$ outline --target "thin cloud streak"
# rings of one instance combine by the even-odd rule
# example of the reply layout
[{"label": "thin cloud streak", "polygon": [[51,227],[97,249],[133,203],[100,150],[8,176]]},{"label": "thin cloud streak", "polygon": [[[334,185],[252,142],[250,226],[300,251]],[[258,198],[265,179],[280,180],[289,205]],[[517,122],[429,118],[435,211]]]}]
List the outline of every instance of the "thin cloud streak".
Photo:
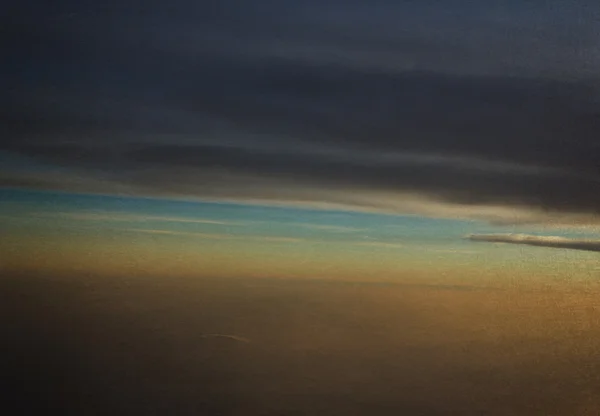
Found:
[{"label": "thin cloud streak", "polygon": [[543,247],[569,249],[578,250],[600,252],[600,240],[590,239],[577,239],[554,236],[541,236],[522,234],[472,234],[465,237],[470,241],[479,242],[499,243],[518,244]]},{"label": "thin cloud streak", "polygon": [[397,248],[406,248],[406,244],[398,243],[394,243],[379,241],[371,241],[367,242],[358,242],[353,244],[356,245],[368,247],[377,247],[394,249]]},{"label": "thin cloud streak", "polygon": [[305,241],[309,241],[304,239],[289,237],[259,236],[236,235],[193,232],[176,231],[164,230],[146,229],[130,228],[118,229],[124,231],[142,233],[151,234],[183,236],[197,237],[201,238],[223,240],[247,240],[261,242],[276,242],[297,243]]},{"label": "thin cloud streak", "polygon": [[37,215],[47,217],[56,217],[70,220],[91,221],[108,221],[131,222],[165,222],[188,223],[206,224],[213,225],[240,226],[246,225],[239,222],[235,222],[198,218],[173,217],[131,214],[115,213],[82,213],[60,212],[58,213],[47,213],[35,214]]},{"label": "thin cloud streak", "polygon": [[199,238],[219,240],[235,240],[242,241],[265,242],[299,243],[320,244],[339,244],[355,246],[374,247],[395,249],[402,248],[406,248],[408,244],[379,241],[359,241],[337,240],[315,239],[309,239],[293,237],[259,236],[224,234],[163,230],[147,229],[131,228],[121,229],[121,231],[149,234],[195,237]]},{"label": "thin cloud streak", "polygon": [[338,233],[349,233],[362,232],[367,230],[363,228],[348,227],[344,226],[326,225],[318,224],[286,224],[289,225],[297,225],[304,228],[312,229],[322,231],[326,231]]}]

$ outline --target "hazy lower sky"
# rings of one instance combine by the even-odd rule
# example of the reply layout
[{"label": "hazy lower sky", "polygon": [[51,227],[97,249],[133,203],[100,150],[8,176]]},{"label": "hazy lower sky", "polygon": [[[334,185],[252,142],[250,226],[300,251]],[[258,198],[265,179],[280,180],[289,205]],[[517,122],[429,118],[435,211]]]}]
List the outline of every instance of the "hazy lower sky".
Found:
[{"label": "hazy lower sky", "polygon": [[[265,277],[357,280],[362,281],[406,281],[420,278],[427,282],[463,283],[507,286],[522,278],[545,278],[550,284],[560,278],[593,280],[599,270],[597,229],[588,227],[571,229],[528,226],[492,225],[476,220],[436,219],[413,215],[395,215],[353,211],[264,206],[259,204],[191,201],[120,196],[86,195],[52,191],[13,190],[0,191],[4,203],[0,208],[3,238],[0,248],[5,256],[4,265],[11,270],[25,270],[106,273],[111,275],[136,274],[211,277]],[[508,231],[515,241],[523,233],[536,244],[521,245],[504,237]],[[562,238],[563,246],[554,247],[545,240]],[[576,247],[580,241],[588,241],[596,246]]]}]

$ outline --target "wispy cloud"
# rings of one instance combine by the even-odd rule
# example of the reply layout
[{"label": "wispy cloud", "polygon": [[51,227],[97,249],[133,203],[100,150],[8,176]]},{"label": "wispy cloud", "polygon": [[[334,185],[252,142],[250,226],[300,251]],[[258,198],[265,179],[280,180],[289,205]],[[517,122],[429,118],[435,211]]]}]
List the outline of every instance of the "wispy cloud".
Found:
[{"label": "wispy cloud", "polygon": [[600,252],[600,240],[596,239],[575,239],[556,236],[539,236],[523,234],[472,234],[465,237],[472,241],[481,242],[500,243],[519,244],[543,247],[558,248],[591,251]]},{"label": "wispy cloud", "polygon": [[366,242],[358,242],[354,244],[356,245],[370,247],[374,247],[393,248],[402,248],[406,247],[406,245],[401,243],[397,243],[378,241],[368,241]]},{"label": "wispy cloud", "polygon": [[432,249],[428,249],[428,251],[435,252],[435,253],[452,254],[465,254],[469,255],[473,254],[477,254],[478,252],[474,250],[454,249],[443,249],[436,248]]},{"label": "wispy cloud", "polygon": [[344,226],[329,225],[317,224],[304,223],[302,224],[296,224],[299,226],[305,228],[323,231],[336,232],[344,233],[345,232],[350,232],[348,233],[365,231],[365,228],[359,228]]},{"label": "wispy cloud", "polygon": [[124,231],[131,232],[150,234],[174,235],[187,236],[191,236],[212,239],[231,239],[232,237],[225,234],[216,234],[197,232],[174,231],[168,230],[142,229],[134,228],[128,228],[124,229],[119,229]]},{"label": "wispy cloud", "polygon": [[298,238],[289,237],[269,236],[241,235],[194,232],[163,230],[150,229],[128,228],[126,229],[121,229],[124,231],[151,234],[176,235],[202,238],[206,239],[229,240],[247,240],[261,242],[275,242],[296,243],[301,242],[306,240]]},{"label": "wispy cloud", "polygon": [[244,225],[243,223],[201,218],[193,218],[166,216],[159,216],[119,213],[97,213],[59,212],[57,213],[41,213],[33,215],[48,217],[56,217],[64,219],[80,221],[108,221],[131,222],[167,222],[190,223],[216,225],[239,226]]}]

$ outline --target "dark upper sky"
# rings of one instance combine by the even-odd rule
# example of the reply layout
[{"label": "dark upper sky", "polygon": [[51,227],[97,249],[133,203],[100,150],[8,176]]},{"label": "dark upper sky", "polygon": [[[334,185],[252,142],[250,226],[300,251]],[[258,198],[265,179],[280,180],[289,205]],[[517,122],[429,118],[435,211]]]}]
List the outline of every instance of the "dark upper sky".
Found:
[{"label": "dark upper sky", "polygon": [[[347,205],[442,214],[452,207],[471,207],[459,215],[494,208],[598,216],[600,207],[600,3],[593,1],[458,1],[325,0],[115,1],[79,1],[24,1],[0,6],[3,49],[0,148],[0,183],[11,185],[208,197],[339,203]],[[496,219],[511,221],[511,215],[503,214]],[[427,210],[430,203],[440,209]]]}]

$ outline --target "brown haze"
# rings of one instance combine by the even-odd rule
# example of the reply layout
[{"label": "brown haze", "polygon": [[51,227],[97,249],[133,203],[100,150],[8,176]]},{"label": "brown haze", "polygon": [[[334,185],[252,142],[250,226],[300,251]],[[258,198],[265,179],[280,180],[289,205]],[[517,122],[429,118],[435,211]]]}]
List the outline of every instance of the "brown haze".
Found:
[{"label": "brown haze", "polygon": [[600,331],[597,297],[584,290],[505,289],[459,286],[259,280],[119,279],[83,277],[73,278],[19,276],[2,280],[2,303],[8,308],[3,321],[9,367],[6,378],[10,383],[10,394],[19,409],[68,412],[79,414],[166,414],[299,415],[303,414],[348,415],[595,415],[600,411],[600,366],[597,359]]}]

